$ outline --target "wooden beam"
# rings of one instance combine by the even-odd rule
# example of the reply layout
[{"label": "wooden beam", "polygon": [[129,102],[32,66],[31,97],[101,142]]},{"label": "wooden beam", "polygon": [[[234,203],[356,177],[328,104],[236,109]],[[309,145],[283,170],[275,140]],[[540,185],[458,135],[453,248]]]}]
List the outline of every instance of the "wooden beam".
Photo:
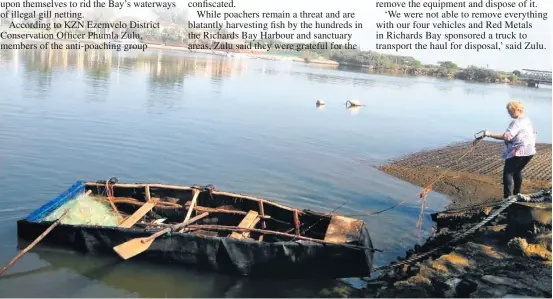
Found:
[{"label": "wooden beam", "polygon": [[[292,211],[295,209],[275,202],[260,198],[252,196],[243,195],[234,193],[218,191],[215,190],[211,192],[214,195],[218,195],[246,199],[254,201],[263,201],[268,204],[287,210]],[[163,184],[129,184],[117,183],[112,185],[113,187],[124,188],[142,188],[148,185],[152,188],[162,188],[180,190],[198,190],[192,187],[186,186],[182,186]],[[105,183],[87,182],[86,181],[85,186],[105,187]],[[297,212],[301,215],[305,212],[299,211]]]},{"label": "wooden beam", "polygon": [[[117,184],[112,184],[113,187],[124,188],[143,188],[147,185],[148,185],[152,188],[162,188],[180,190],[195,190],[194,188],[187,186],[183,186],[164,184],[133,184],[115,183]],[[86,181],[85,186],[104,187],[105,187],[105,183],[87,182]]]},{"label": "wooden beam", "polygon": [[[217,191],[213,191],[212,194],[214,195],[218,195],[232,197],[237,198],[246,199],[259,202],[259,201],[263,201],[267,204],[268,204],[287,210],[292,211],[296,210],[294,208],[279,204],[275,202],[260,198],[256,197],[243,195],[234,193]],[[304,213],[300,211],[297,213],[302,214]]]},{"label": "wooden beam", "polygon": [[[133,198],[127,197],[114,197],[113,200],[114,203],[121,204],[121,203],[135,205],[141,206],[145,204],[145,202],[140,201]],[[152,201],[154,199],[158,201],[157,207],[159,208],[172,209],[181,209],[184,207],[183,206],[179,204],[161,201],[161,199],[157,197],[152,197]],[[106,197],[96,196],[95,197],[95,198],[106,201],[108,200]]]}]

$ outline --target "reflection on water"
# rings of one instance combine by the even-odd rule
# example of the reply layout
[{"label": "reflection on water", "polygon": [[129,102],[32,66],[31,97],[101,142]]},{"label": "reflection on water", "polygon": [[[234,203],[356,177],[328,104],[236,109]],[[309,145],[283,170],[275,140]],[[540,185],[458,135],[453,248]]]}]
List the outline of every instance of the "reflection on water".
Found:
[{"label": "reflection on water", "polygon": [[161,51],[154,53],[150,52],[146,54],[103,51],[83,51],[61,50],[37,51],[30,50],[10,51],[0,51],[0,58],[4,61],[18,61],[29,74],[35,73],[46,78],[51,78],[52,73],[56,71],[66,71],[72,69],[78,71],[83,71],[91,78],[102,80],[110,79],[114,71],[134,71],[148,73],[152,84],[169,87],[175,84],[182,84],[183,79],[187,76],[221,78],[240,75],[243,71],[241,61],[207,56],[205,57],[189,56],[185,54],[163,55]]},{"label": "reflection on water", "polygon": [[[385,251],[374,255],[376,266],[387,264],[417,242],[416,223],[419,211],[416,201],[422,189],[379,172],[371,166],[397,156],[468,139],[483,127],[496,131],[503,130],[509,120],[503,105],[513,96],[525,102],[543,142],[551,142],[551,92],[541,89],[512,88],[500,85],[486,85],[419,77],[395,77],[297,63],[156,51],[142,53],[91,51],[0,51],[0,166],[0,244],[0,261],[7,261],[15,255],[15,220],[24,216],[78,180],[98,180],[116,176],[122,181],[151,181],[175,184],[212,184],[219,189],[265,197],[300,208],[328,212],[350,201],[336,212],[348,215],[360,215],[377,211],[409,198],[410,203],[374,217],[364,217],[376,247]],[[34,297],[38,295],[99,297],[120,296],[188,297],[342,296],[327,289],[343,291],[344,281],[356,288],[364,285],[356,279],[311,282],[307,280],[283,281],[228,277],[213,273],[198,273],[191,269],[168,268],[131,262],[114,264],[112,259],[39,251],[29,253],[0,279],[0,295]],[[429,206],[424,223],[426,234],[432,229],[428,214],[446,205],[446,197],[433,192],[427,197]],[[347,99],[356,99],[367,106],[344,108]],[[326,106],[312,107],[318,99],[326,102]],[[28,275],[16,274],[32,270]],[[152,280],[161,287],[152,287]],[[36,289],[26,288],[31,283]]]},{"label": "reflection on water", "polygon": [[[183,266],[146,264],[140,261],[129,263],[116,258],[94,257],[39,245],[34,251],[40,261],[44,262],[48,265],[27,271],[3,275],[2,280],[17,285],[26,280],[40,281],[57,272],[67,272],[64,280],[57,283],[55,288],[63,288],[66,297],[81,297],[90,292],[97,298],[99,293],[114,294],[113,290],[117,290],[116,294],[121,297],[135,296],[148,298],[157,297],[185,298],[196,297],[277,298],[288,297],[336,297],[353,292],[352,288],[342,281],[329,279],[309,280],[282,280],[254,279],[241,277],[221,275],[216,273],[196,271]],[[14,296],[20,297],[26,293],[20,289]],[[100,282],[102,285],[91,285],[90,281]],[[29,244],[21,242],[20,249]],[[56,296],[54,291],[49,295]]]},{"label": "reflection on water", "polygon": [[346,108],[348,112],[352,115],[357,115],[359,112],[361,108],[362,107],[356,106],[351,106]]}]

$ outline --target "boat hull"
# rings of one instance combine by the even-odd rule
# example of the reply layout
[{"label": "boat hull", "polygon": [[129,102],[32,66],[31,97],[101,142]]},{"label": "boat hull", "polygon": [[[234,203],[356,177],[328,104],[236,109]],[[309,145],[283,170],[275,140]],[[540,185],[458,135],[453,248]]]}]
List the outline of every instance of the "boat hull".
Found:
[{"label": "boat hull", "polygon": [[[172,263],[236,275],[244,275],[295,278],[306,278],[321,277],[330,278],[363,277],[370,276],[373,258],[373,245],[367,229],[363,226],[357,241],[351,244],[359,247],[349,246],[342,244],[321,243],[301,240],[276,242],[267,242],[252,240],[174,232],[160,237],[144,252],[132,258],[134,260],[147,260],[157,263]],[[154,231],[139,227],[127,228],[96,226],[58,224],[41,242],[93,255],[117,255],[112,248],[133,238],[150,236]],[[64,193],[30,214],[27,218],[17,221],[17,232],[19,237],[26,241],[32,241],[47,229],[51,223],[39,220],[45,215],[84,191],[84,185],[77,183]]]}]

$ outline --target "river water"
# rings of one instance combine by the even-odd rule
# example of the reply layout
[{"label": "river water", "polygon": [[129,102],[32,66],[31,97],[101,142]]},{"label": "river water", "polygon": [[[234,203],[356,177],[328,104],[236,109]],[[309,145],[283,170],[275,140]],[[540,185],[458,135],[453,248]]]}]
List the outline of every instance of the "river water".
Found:
[{"label": "river water", "polygon": [[[395,77],[288,62],[152,51],[141,53],[93,52],[1,51],[0,59],[0,264],[4,264],[17,254],[16,222],[78,180],[104,180],[113,176],[124,182],[156,182],[185,185],[210,184],[221,190],[261,196],[294,206],[326,212],[333,210],[347,200],[352,200],[336,212],[348,215],[373,212],[412,197],[410,203],[376,216],[365,217],[375,246],[385,252],[375,254],[375,266],[387,264],[417,242],[418,195],[420,188],[379,172],[374,166],[401,155],[471,139],[474,133],[485,128],[494,131],[503,131],[510,121],[504,106],[509,99],[520,99],[525,103],[539,133],[539,142],[551,142],[551,88],[546,86],[538,89],[440,80],[422,77]],[[29,252],[0,278],[0,296],[6,297],[263,297],[340,296],[332,292],[346,286],[361,287],[362,283],[356,279],[319,281],[303,280],[271,280],[233,277],[181,267],[166,267],[129,261],[121,262],[112,257],[93,257],[58,249],[40,247]],[[432,192],[428,198],[423,238],[432,227],[428,214],[447,205],[447,197]],[[346,109],[346,100],[358,100],[367,105],[357,110]],[[328,103],[323,110],[315,106],[317,99]]]}]

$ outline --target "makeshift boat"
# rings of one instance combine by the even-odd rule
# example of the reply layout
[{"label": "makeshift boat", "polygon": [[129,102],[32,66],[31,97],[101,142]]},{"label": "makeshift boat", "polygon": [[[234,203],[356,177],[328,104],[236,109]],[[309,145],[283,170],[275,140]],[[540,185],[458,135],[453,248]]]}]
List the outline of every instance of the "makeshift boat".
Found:
[{"label": "makeshift boat", "polygon": [[[181,186],[158,184],[123,184],[113,178],[107,181],[87,182],[78,181],[66,191],[17,222],[18,236],[26,241],[32,241],[44,232],[63,213],[76,213],[77,205],[85,198],[102,204],[113,215],[83,215],[81,222],[62,219],[41,242],[91,254],[119,255],[123,259],[138,259],[181,264],[230,274],[260,276],[274,276],[291,278],[314,277],[337,278],[370,276],[373,262],[374,247],[364,221],[333,214],[301,210],[261,198],[219,191],[211,186]],[[93,216],[97,219],[115,217],[116,221],[92,222]]]}]

